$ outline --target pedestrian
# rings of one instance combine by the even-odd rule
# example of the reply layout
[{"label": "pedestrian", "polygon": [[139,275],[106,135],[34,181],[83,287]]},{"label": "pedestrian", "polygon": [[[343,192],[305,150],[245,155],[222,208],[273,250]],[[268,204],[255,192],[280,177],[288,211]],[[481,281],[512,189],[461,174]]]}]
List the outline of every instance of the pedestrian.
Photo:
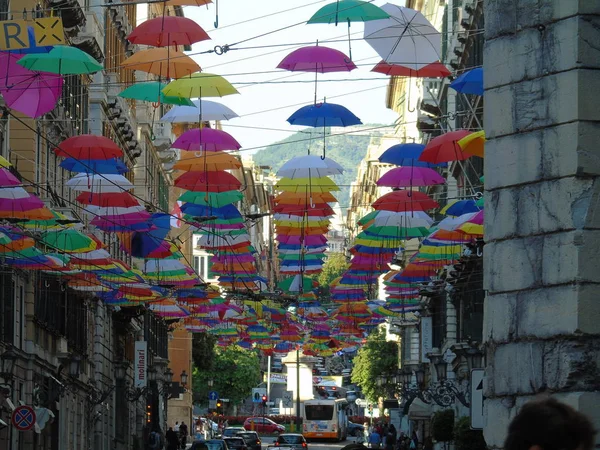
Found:
[{"label": "pedestrian", "polygon": [[186,448],[188,432],[188,428],[184,421],[182,421],[180,426],[179,429],[179,434],[181,442],[181,448],[184,449]]},{"label": "pedestrian", "polygon": [[385,450],[394,450],[395,442],[396,442],[394,438],[392,433],[388,430],[388,433],[386,437],[385,435],[385,441],[384,446],[385,444]]},{"label": "pedestrian", "polygon": [[167,450],[177,450],[179,445],[179,438],[178,434],[174,431],[172,427],[169,427],[168,431],[166,432],[165,437],[167,445]]},{"label": "pedestrian", "polygon": [[154,427],[148,436],[147,445],[148,450],[162,450],[164,447],[164,440],[160,431],[159,427]]},{"label": "pedestrian", "polygon": [[406,436],[404,432],[401,432],[398,438],[397,443],[397,450],[408,450],[406,444]]},{"label": "pedestrian", "polygon": [[174,432],[178,435],[179,435],[180,425],[178,421],[176,421],[174,428]]},{"label": "pedestrian", "polygon": [[392,434],[392,438],[395,445],[397,438],[397,431],[394,425],[395,424],[390,424],[388,431],[388,432]]},{"label": "pedestrian", "polygon": [[411,438],[410,449],[418,449],[419,441],[419,439],[416,430],[413,430]]},{"label": "pedestrian", "polygon": [[369,436],[369,443],[371,448],[375,449],[379,449],[381,445],[382,441],[381,436],[377,431],[378,430],[374,430]]},{"label": "pedestrian", "polygon": [[592,450],[595,446],[595,437],[596,431],[588,417],[571,407],[552,398],[533,401],[525,404],[509,425],[507,437],[504,444],[505,450]]},{"label": "pedestrian", "polygon": [[203,425],[203,429],[205,440],[208,440],[212,438],[212,430],[211,423],[210,419],[206,418]]}]

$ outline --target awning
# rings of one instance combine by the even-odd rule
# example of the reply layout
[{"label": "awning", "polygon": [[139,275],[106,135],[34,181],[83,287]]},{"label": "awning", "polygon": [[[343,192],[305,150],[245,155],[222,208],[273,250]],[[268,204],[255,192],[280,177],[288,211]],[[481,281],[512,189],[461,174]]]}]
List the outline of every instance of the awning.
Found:
[{"label": "awning", "polygon": [[430,418],[432,414],[432,406],[425,403],[419,398],[415,398],[412,402],[408,410],[408,415],[409,419],[414,420],[422,420]]}]

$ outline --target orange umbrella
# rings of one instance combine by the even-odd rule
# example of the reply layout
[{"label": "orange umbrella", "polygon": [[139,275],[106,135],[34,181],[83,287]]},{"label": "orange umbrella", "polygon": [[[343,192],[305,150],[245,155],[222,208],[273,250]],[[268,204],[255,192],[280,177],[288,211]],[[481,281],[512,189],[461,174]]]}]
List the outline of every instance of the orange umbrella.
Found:
[{"label": "orange umbrella", "polygon": [[206,152],[201,156],[196,156],[194,152],[182,152],[182,155],[179,161],[174,165],[174,169],[179,170],[193,172],[216,171],[240,168],[242,165],[238,158],[227,153],[221,152]]},{"label": "orange umbrella", "polygon": [[179,78],[187,76],[200,70],[200,66],[191,58],[180,51],[175,50],[171,48],[166,47],[162,48],[152,48],[140,51],[125,60],[122,65],[123,69],[138,70],[167,78]]},{"label": "orange umbrella", "polygon": [[0,253],[11,252],[16,252],[21,251],[34,246],[35,242],[33,238],[26,237],[26,238],[15,240],[10,242],[6,244],[0,244]]},{"label": "orange umbrella", "polygon": [[242,270],[248,272],[255,272],[256,268],[252,262],[242,263],[236,263],[231,264],[213,263],[211,267],[211,271],[216,272],[223,273],[227,273],[233,270]]},{"label": "orange umbrella", "polygon": [[39,208],[26,211],[0,211],[0,218],[22,219],[33,220],[48,220],[56,218],[48,208],[44,207],[45,208]]}]

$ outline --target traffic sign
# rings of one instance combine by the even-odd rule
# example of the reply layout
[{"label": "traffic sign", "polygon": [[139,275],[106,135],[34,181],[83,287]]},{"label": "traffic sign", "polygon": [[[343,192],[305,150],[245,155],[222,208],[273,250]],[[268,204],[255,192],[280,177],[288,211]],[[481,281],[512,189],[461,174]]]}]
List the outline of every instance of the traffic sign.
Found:
[{"label": "traffic sign", "polygon": [[484,400],[483,389],[484,369],[474,369],[471,371],[470,390],[471,401],[470,404],[470,409],[471,429],[483,429],[484,422],[483,409],[483,402]]},{"label": "traffic sign", "polygon": [[216,409],[217,400],[209,400],[209,409]]},{"label": "traffic sign", "polygon": [[355,402],[356,405],[362,408],[366,408],[368,405],[367,401],[363,399],[356,399]]},{"label": "traffic sign", "polygon": [[219,396],[218,392],[214,391],[210,391],[208,395],[209,400],[214,400],[216,401],[219,397]]},{"label": "traffic sign", "polygon": [[285,391],[283,392],[282,401],[282,407],[285,408],[292,408],[293,406],[293,391]]},{"label": "traffic sign", "polygon": [[262,396],[266,396],[266,388],[253,388],[252,391],[252,401],[255,403],[261,403],[262,401]]},{"label": "traffic sign", "polygon": [[31,429],[34,427],[36,420],[36,416],[35,412],[31,407],[27,406],[20,406],[15,408],[12,415],[12,423],[15,428],[20,431],[26,431]]}]

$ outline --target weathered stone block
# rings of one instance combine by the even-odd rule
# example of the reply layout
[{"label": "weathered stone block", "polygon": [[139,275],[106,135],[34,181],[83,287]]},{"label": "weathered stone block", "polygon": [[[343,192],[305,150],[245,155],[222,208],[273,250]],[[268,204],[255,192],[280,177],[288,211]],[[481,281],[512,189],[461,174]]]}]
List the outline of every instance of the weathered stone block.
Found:
[{"label": "weathered stone block", "polygon": [[526,239],[516,239],[497,242],[490,242],[486,245],[484,255],[484,289],[496,293],[541,287],[543,266],[542,262],[543,236],[537,236]]},{"label": "weathered stone block", "polygon": [[543,385],[544,379],[544,342],[514,342],[498,346],[495,350],[493,364],[485,370],[492,369],[485,373],[492,379],[494,396],[516,395],[529,395],[537,393]]},{"label": "weathered stone block", "polygon": [[528,183],[545,179],[558,178],[577,174],[584,175],[600,174],[600,146],[597,145],[595,137],[600,134],[600,123],[588,122],[572,122],[566,124],[498,138],[486,142],[485,173],[502,173],[501,177],[486,177],[486,190],[491,190],[503,187]]},{"label": "weathered stone block", "polygon": [[[513,293],[494,294],[488,293],[485,298],[484,307],[483,342],[506,342],[514,336],[517,322],[516,309],[517,295]],[[536,291],[526,291],[530,293]]]},{"label": "weathered stone block", "polygon": [[506,437],[508,426],[518,411],[514,406],[514,401],[508,398],[504,399],[500,398],[487,398],[484,402],[484,422],[486,425],[484,429],[484,438],[488,448],[502,448]]},{"label": "weathered stone block", "polygon": [[[538,78],[576,68],[600,68],[600,46],[596,43],[600,42],[600,16],[574,16],[557,22],[551,23],[541,32],[536,28],[526,28],[518,33],[505,36],[486,42],[484,55],[491,55],[485,62],[486,67],[484,85],[486,89],[518,82],[522,80]],[[542,47],[545,51],[534,51]]]},{"label": "weathered stone block", "polygon": [[[550,75],[544,77],[487,90],[485,94],[485,112],[484,127],[489,138],[538,129],[575,121],[582,117],[592,121],[600,121],[600,113],[595,96],[588,94],[600,90],[600,78],[597,71],[579,69]],[[493,108],[493,114],[489,108]]]},{"label": "weathered stone block", "polygon": [[485,37],[489,40],[501,35],[512,34],[529,27],[546,26],[561,19],[565,19],[577,14],[600,14],[600,5],[597,1],[583,0],[545,0],[541,2],[537,0],[495,0],[484,3],[484,13],[486,18]]}]

